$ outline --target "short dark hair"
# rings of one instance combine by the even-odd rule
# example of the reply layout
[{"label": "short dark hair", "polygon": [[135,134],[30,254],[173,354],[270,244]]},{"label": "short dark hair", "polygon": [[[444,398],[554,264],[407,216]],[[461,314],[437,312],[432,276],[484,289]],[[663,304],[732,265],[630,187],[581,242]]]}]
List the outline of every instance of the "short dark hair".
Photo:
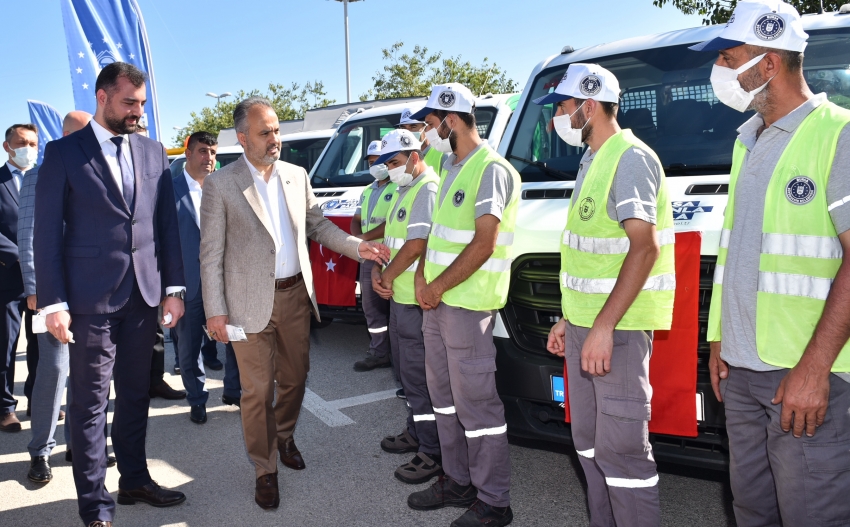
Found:
[{"label": "short dark hair", "polygon": [[239,102],[234,109],[233,114],[235,132],[246,133],[247,122],[246,122],[248,113],[251,108],[258,105],[270,108],[274,111],[274,108],[271,102],[266,98],[258,96],[251,96]]},{"label": "short dark hair", "polygon": [[760,55],[770,53],[774,53],[780,56],[781,62],[790,73],[799,73],[802,69],[804,54],[801,52],[758,46],[748,45],[750,58],[754,58]]},{"label": "short dark hair", "polygon": [[192,150],[197,143],[201,143],[210,146],[215,146],[218,144],[216,136],[211,133],[204,131],[198,131],[190,135],[188,141],[187,146],[187,150]]},{"label": "short dark hair", "polygon": [[476,128],[476,121],[474,113],[476,108],[473,106],[470,113],[454,112],[443,110],[434,110],[433,112],[441,122],[451,113],[456,114],[465,125],[470,128]]},{"label": "short dark hair", "polygon": [[120,62],[115,62],[109,64],[102,69],[97,78],[95,86],[95,93],[102,89],[111,94],[114,90],[120,77],[126,78],[134,87],[138,88],[144,85],[148,78],[147,74],[131,64]]},{"label": "short dark hair", "polygon": [[[603,101],[596,101],[601,107],[603,111],[603,114],[610,118],[616,118],[620,104],[616,103]],[[574,98],[577,108],[587,100],[585,99]]]},{"label": "short dark hair", "polygon": [[37,134],[38,134],[38,129],[35,124],[27,123],[25,124],[15,124],[8,128],[5,133],[5,141],[8,142],[12,135],[15,130],[23,128],[24,129],[29,130]]}]

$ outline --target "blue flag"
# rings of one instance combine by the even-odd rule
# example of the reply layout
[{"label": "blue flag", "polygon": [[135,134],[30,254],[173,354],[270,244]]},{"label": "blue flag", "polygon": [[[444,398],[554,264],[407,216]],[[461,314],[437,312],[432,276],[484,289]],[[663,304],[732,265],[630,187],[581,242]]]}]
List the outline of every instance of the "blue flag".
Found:
[{"label": "blue flag", "polygon": [[140,8],[135,0],[61,0],[63,19],[67,41],[75,105],[76,109],[94,114],[96,109],[95,88],[96,78],[103,67],[114,62],[124,62],[132,64],[148,74],[147,91],[147,101],[141,121],[147,128],[149,137],[157,140],[160,136],[153,69],[145,27]]},{"label": "blue flag", "polygon": [[27,101],[31,123],[36,125],[38,129],[38,157],[37,164],[41,165],[44,153],[44,149],[47,142],[63,137],[63,119],[56,109],[45,103],[33,100]]}]

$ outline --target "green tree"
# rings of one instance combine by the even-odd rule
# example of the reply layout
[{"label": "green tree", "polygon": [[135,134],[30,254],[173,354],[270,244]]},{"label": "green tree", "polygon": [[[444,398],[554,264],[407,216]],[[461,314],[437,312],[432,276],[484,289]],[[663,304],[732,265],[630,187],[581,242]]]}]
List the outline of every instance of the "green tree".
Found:
[{"label": "green tree", "polygon": [[191,112],[189,121],[185,127],[179,130],[174,140],[175,146],[183,146],[186,137],[197,131],[206,131],[217,135],[221,129],[234,127],[233,112],[238,102],[248,97],[262,95],[270,100],[280,120],[287,120],[303,118],[305,113],[309,109],[327,106],[337,102],[326,97],[325,87],[321,81],[306,82],[303,87],[293,82],[289,88],[281,84],[270,83],[265,93],[255,89],[249,92],[240,89],[233,99],[222,101],[210,107],[204,107],[198,112]]},{"label": "green tree", "polygon": [[518,88],[517,83],[508,77],[505,71],[485,57],[480,65],[476,66],[469,61],[463,61],[460,56],[444,58],[442,52],[430,53],[428,48],[418,45],[414,46],[411,53],[403,51],[404,42],[396,42],[388,49],[382,49],[382,58],[387,64],[373,76],[374,86],[360,97],[360,101],[403,97],[428,96],[433,85],[451,82],[459,82],[465,85],[475,94],[515,92]]},{"label": "green tree", "polygon": [[[704,17],[703,24],[708,25],[719,24],[727,22],[737,4],[737,0],[653,0],[653,6],[662,7],[669,3],[686,14],[698,14]],[[821,11],[821,0],[786,0],[798,10],[800,14],[817,13]],[[824,11],[835,11],[848,0],[822,0]]]}]

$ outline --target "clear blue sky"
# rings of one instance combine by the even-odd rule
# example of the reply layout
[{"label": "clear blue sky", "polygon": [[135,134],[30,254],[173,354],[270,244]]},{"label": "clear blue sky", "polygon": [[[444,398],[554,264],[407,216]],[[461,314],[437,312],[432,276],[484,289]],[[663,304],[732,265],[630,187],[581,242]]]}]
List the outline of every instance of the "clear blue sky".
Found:
[{"label": "clear blue sky", "polygon": [[[191,112],[215,102],[203,94],[267,88],[269,82],[284,83],[323,80],[331,98],[346,102],[342,3],[330,0],[138,0],[147,26],[157,85],[163,139],[171,147],[175,126],[185,125]],[[697,26],[702,22],[699,16],[686,16],[669,6],[659,10],[650,0],[436,0],[412,2],[393,0],[363,0],[349,4],[353,100],[372,86],[372,76],[382,67],[381,49],[403,40],[408,48],[418,44],[478,63],[486,56],[504,68],[523,87],[534,65],[568,44],[576,48],[630,37]],[[1,0],[3,25],[0,35],[0,71],[4,72],[0,93],[0,128],[29,120],[26,99],[36,99],[52,105],[62,114],[73,109],[71,79],[59,0]]]}]

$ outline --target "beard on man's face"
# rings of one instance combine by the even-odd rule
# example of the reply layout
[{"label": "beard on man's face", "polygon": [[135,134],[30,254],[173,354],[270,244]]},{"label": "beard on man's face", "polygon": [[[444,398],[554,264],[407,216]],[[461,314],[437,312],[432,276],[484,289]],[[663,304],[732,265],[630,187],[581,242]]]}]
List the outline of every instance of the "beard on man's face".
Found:
[{"label": "beard on man's face", "polygon": [[264,142],[262,145],[258,146],[249,145],[252,157],[261,159],[265,165],[271,165],[279,159],[280,155],[280,144],[266,145]]},{"label": "beard on man's face", "polygon": [[104,112],[104,118],[110,130],[120,135],[127,134],[131,134],[136,132],[137,127],[140,116],[131,114],[120,117],[110,109],[108,102]]}]

